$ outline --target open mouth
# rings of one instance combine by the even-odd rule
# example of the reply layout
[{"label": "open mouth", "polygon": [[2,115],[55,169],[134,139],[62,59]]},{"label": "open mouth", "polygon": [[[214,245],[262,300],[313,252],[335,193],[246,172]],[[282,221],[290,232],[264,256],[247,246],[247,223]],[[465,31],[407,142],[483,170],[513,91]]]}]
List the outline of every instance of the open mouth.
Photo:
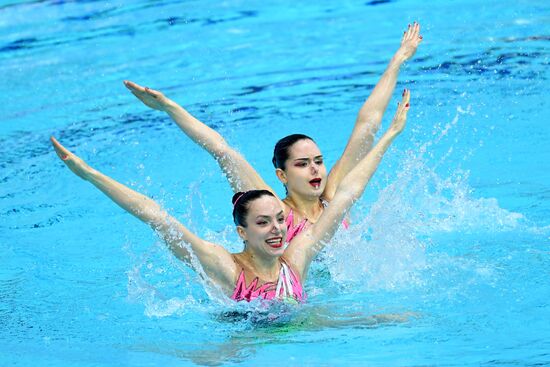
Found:
[{"label": "open mouth", "polygon": [[311,186],[317,189],[320,187],[321,183],[321,178],[317,178],[310,180],[309,183]]},{"label": "open mouth", "polygon": [[282,237],[275,237],[267,240],[266,241],[266,242],[270,247],[275,248],[280,248],[283,246],[283,242]]}]

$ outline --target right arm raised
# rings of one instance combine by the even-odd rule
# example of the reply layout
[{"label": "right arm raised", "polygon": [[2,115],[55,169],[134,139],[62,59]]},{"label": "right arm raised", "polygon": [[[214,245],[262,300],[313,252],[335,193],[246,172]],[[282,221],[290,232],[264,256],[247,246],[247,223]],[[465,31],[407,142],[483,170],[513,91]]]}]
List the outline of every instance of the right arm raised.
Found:
[{"label": "right arm raised", "polygon": [[333,236],[339,226],[342,219],[351,207],[362,195],[366,186],[375,172],[385,153],[393,141],[404,130],[409,104],[410,92],[406,90],[391,125],[375,146],[344,178],[339,185],[333,199],[319,218],[317,222],[292,239],[285,252],[285,256],[295,269],[299,271],[302,281],[305,279],[309,265],[313,259],[324,247]]},{"label": "right arm raised", "polygon": [[224,288],[231,288],[237,276],[237,268],[230,253],[221,246],[203,240],[191,232],[177,220],[166,212],[161,206],[151,199],[127,187],[87,165],[84,161],[60,144],[55,138],[51,136],[51,141],[57,154],[73,173],[94,185],[113,201],[128,212],[152,227],[166,243],[176,257],[193,267],[192,256],[188,249],[197,257],[207,276]]},{"label": "right arm raised", "polygon": [[400,47],[394,55],[385,71],[368,98],[359,111],[354,128],[344,151],[342,155],[334,165],[329,174],[323,196],[326,200],[331,201],[339,184],[342,180],[358,163],[371,150],[375,135],[379,128],[380,124],[396,85],[399,72],[401,65],[415,54],[417,48],[423,39],[420,33],[420,26],[416,21],[412,27],[410,24],[408,30],[404,32]]},{"label": "right arm raised", "polygon": [[130,81],[124,81],[125,86],[141,101],[150,108],[166,112],[184,133],[188,136],[196,143],[205,149],[214,157],[225,174],[234,192],[247,191],[253,189],[265,189],[275,193],[264,181],[261,177],[239,152],[229,146],[220,134],[194,117],[182,107],[172,100],[163,95],[160,91],[153,90],[139,85]]}]

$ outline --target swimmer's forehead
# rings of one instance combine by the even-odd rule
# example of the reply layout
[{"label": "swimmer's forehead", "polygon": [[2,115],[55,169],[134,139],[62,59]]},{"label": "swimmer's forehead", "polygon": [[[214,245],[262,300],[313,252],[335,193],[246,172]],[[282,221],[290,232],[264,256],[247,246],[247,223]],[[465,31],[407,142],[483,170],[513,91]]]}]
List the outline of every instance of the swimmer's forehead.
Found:
[{"label": "swimmer's forehead", "polygon": [[269,218],[272,217],[284,216],[284,211],[279,201],[274,197],[268,196],[264,196],[251,202],[249,209],[249,216],[252,218],[258,218],[265,217]]},{"label": "swimmer's forehead", "polygon": [[317,158],[322,158],[322,154],[318,146],[312,141],[308,139],[304,139],[296,142],[290,149],[289,154],[289,160],[299,160]]}]

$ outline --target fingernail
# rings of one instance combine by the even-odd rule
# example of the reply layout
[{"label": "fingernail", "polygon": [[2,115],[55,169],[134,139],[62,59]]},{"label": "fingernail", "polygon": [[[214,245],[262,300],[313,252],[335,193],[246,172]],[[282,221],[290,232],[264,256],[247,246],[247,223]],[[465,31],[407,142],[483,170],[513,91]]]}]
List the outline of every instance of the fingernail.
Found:
[{"label": "fingernail", "polygon": [[408,108],[409,107],[409,103],[406,103],[405,107]]},{"label": "fingernail", "polygon": [[403,97],[405,95],[406,91],[406,89],[404,89],[402,95]]},{"label": "fingernail", "polygon": [[423,36],[419,36],[420,39],[423,39]]},{"label": "fingernail", "polygon": [[62,160],[67,160],[68,159],[68,155],[64,154],[62,157]]}]

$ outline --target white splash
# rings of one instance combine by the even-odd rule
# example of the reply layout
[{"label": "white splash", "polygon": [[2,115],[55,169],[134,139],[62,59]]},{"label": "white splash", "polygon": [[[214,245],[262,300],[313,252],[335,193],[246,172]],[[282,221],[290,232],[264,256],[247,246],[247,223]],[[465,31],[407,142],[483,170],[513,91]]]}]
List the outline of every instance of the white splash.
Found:
[{"label": "white splash", "polygon": [[[441,177],[435,170],[454,153],[451,146],[439,160],[428,153],[434,146],[458,124],[460,115],[473,113],[469,105],[466,109],[460,107],[450,123],[436,125],[432,139],[413,150],[407,151],[399,167],[396,179],[380,191],[376,200],[367,208],[359,207],[353,211],[351,230],[340,230],[326,251],[332,279],[344,285],[350,284],[358,291],[377,289],[398,290],[425,283],[425,270],[431,267],[433,258],[427,259],[425,248],[436,245],[431,240],[435,234],[449,233],[455,236],[465,233],[490,233],[512,231],[525,224],[525,216],[501,208],[495,198],[478,198],[468,183],[468,172],[457,169],[448,177]],[[425,154],[431,157],[429,163],[424,159]]]}]

